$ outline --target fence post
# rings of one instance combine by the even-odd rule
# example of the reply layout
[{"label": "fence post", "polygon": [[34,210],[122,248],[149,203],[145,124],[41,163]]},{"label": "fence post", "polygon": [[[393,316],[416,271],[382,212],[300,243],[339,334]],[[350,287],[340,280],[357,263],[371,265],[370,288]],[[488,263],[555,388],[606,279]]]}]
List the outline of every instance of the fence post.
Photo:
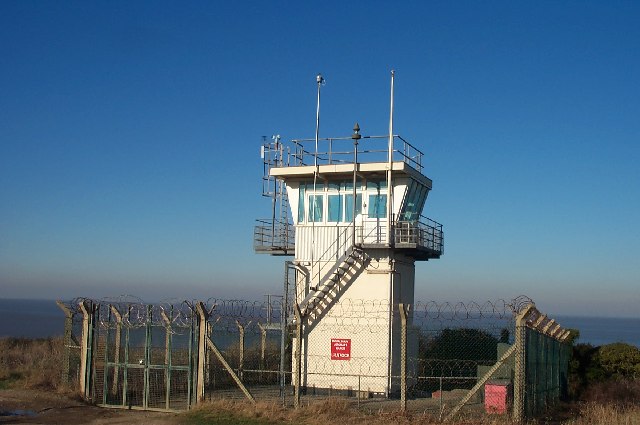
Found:
[{"label": "fence post", "polygon": [[161,316],[164,322],[165,330],[165,356],[164,363],[166,368],[165,373],[166,390],[165,391],[165,405],[166,409],[170,409],[170,403],[172,376],[172,330],[171,326],[173,315],[173,305],[171,308],[171,319],[167,316],[165,311],[161,309]]},{"label": "fence post", "polygon": [[236,323],[239,331],[239,358],[238,375],[241,380],[243,380],[244,357],[245,339],[245,330],[243,325],[236,319]]},{"label": "fence post", "polygon": [[112,305],[110,308],[117,322],[116,327],[115,341],[114,354],[114,374],[112,387],[111,392],[113,395],[117,394],[118,387],[119,383],[119,372],[121,340],[122,316],[115,306]]},{"label": "fence post", "polygon": [[301,369],[302,349],[302,315],[297,301],[295,305],[296,327],[296,340],[294,357],[295,365],[295,384],[294,391],[295,389],[294,400],[294,407],[296,408],[300,407],[301,387],[301,375],[302,367]]},{"label": "fence post", "polygon": [[90,381],[89,377],[91,369],[91,360],[92,352],[91,348],[92,342],[92,326],[93,304],[83,300],[78,304],[83,315],[82,330],[80,362],[80,369],[79,384],[81,393],[85,399],[89,399],[89,385]]},{"label": "fence post", "polygon": [[61,379],[63,384],[69,384],[70,358],[70,353],[72,338],[73,317],[73,313],[63,302],[58,300],[56,303],[60,309],[64,312],[65,316],[63,348],[62,371]]},{"label": "fence post", "polygon": [[204,379],[205,357],[206,343],[207,335],[206,331],[208,314],[202,302],[196,302],[196,308],[199,318],[198,356],[197,382],[196,387],[196,403],[199,403],[204,400]]},{"label": "fence post", "polygon": [[289,270],[292,262],[286,260],[285,265],[283,296],[280,314],[281,313],[280,321],[281,325],[280,356],[279,374],[280,394],[282,398],[282,404],[285,405],[285,381],[286,383],[285,371],[286,359],[285,361],[286,345],[286,339],[288,334],[287,327],[287,308],[288,304]]},{"label": "fence post", "polygon": [[261,342],[260,363],[260,369],[263,370],[265,369],[265,360],[266,342],[267,330],[265,326],[259,323],[258,322],[258,326],[260,330],[261,334]]},{"label": "fence post", "polygon": [[524,401],[525,403],[526,380],[526,319],[529,313],[535,308],[535,304],[529,304],[518,313],[516,317],[515,342],[514,386],[514,393],[513,416],[514,421],[523,421],[525,414]]},{"label": "fence post", "polygon": [[407,319],[410,306],[406,306],[400,302],[399,307],[401,322],[401,351],[400,355],[401,359],[400,376],[401,381],[400,386],[401,411],[406,411],[406,401],[407,381],[406,377],[407,371]]}]

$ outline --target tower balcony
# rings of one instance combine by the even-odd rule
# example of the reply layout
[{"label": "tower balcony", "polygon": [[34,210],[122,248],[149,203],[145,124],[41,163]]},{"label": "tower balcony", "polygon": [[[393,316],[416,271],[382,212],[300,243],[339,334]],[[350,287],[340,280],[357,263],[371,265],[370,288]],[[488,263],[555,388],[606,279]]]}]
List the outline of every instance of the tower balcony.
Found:
[{"label": "tower balcony", "polygon": [[257,224],[254,228],[254,249],[256,253],[267,253],[273,255],[294,255],[295,249],[295,245],[294,228],[292,223],[277,219],[256,219]]},{"label": "tower balcony", "polygon": [[413,220],[398,220],[393,222],[391,229],[391,239],[389,244],[388,242],[385,223],[377,225],[365,222],[362,226],[356,226],[356,243],[365,248],[386,248],[390,246],[409,255],[417,260],[424,260],[440,258],[444,251],[444,242],[443,225],[427,217],[420,217],[419,219]]},{"label": "tower balcony", "polygon": [[[442,224],[426,217],[415,220],[399,220],[394,222],[391,229],[392,238],[388,242],[386,222],[362,222],[354,227],[353,224],[331,225],[299,226],[298,231],[304,232],[299,236],[305,239],[303,235],[310,231],[318,232],[318,236],[321,240],[320,234],[337,235],[337,238],[345,241],[352,241],[352,229],[355,229],[355,244],[365,249],[392,248],[403,252],[417,260],[439,259],[444,250],[444,237]],[[295,233],[293,224],[279,220],[259,219],[254,229],[254,249],[256,253],[265,253],[273,255],[295,255]],[[341,244],[345,242],[335,241]]]},{"label": "tower balcony", "polygon": [[394,238],[394,246],[398,249],[416,250],[415,258],[425,260],[439,258],[444,252],[444,237],[442,224],[426,217],[420,217],[420,219],[412,221],[397,221],[394,226],[393,230]]}]

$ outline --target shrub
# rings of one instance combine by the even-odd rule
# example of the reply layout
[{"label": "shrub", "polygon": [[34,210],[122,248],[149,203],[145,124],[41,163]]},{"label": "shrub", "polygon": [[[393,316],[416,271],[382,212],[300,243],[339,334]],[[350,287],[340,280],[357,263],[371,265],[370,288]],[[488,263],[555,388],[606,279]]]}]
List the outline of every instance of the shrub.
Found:
[{"label": "shrub", "polygon": [[607,345],[601,347],[596,356],[596,361],[608,377],[617,378],[631,378],[640,377],[640,349],[634,346],[624,343],[615,343]]},{"label": "shrub", "polygon": [[573,348],[573,354],[570,363],[570,378],[569,395],[574,399],[584,398],[590,400],[594,399],[593,393],[601,394],[598,399],[614,398],[602,394],[612,394],[622,388],[631,388],[623,382],[631,382],[635,379],[640,379],[640,348],[624,343],[615,343],[597,347],[587,344],[576,344]]}]

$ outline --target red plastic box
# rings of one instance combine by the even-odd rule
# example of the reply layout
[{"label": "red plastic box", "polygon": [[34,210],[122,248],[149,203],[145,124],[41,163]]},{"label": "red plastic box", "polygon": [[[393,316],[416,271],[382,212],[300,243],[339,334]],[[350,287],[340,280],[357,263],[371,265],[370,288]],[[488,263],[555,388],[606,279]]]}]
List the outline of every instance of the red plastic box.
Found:
[{"label": "red plastic box", "polygon": [[485,384],[484,396],[485,404],[485,409],[487,413],[493,413],[502,414],[507,413],[510,407],[512,396],[512,385],[510,381],[497,380],[495,381],[490,381]]}]

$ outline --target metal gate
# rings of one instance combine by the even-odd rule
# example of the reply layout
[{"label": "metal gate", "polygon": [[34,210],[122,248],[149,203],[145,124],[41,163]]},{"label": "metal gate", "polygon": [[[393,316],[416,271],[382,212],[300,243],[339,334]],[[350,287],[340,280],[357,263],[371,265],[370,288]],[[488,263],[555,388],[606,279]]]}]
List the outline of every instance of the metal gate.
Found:
[{"label": "metal gate", "polygon": [[198,360],[198,324],[192,305],[185,303],[174,305],[170,304],[150,305],[139,303],[93,304],[89,347],[94,347],[95,353],[86,353],[92,371],[88,374],[87,388],[94,402],[102,406],[152,410],[186,410],[196,401],[195,382],[195,366]]}]

